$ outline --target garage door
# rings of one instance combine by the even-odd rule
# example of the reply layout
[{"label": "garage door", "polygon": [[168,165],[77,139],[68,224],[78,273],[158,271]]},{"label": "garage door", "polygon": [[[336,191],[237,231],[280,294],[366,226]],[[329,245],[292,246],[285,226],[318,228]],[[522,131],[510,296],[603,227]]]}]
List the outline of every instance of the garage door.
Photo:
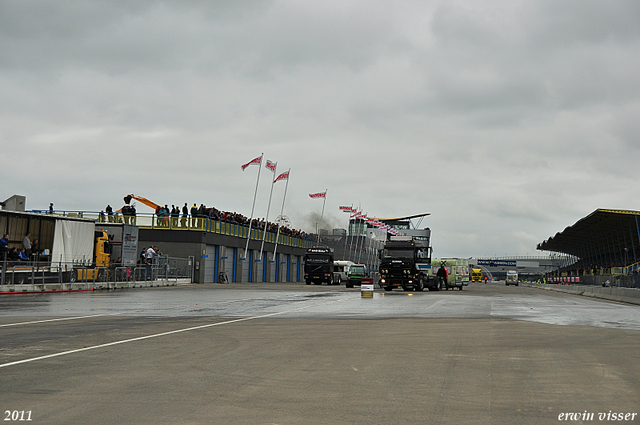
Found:
[{"label": "garage door", "polygon": [[205,257],[201,259],[201,267],[204,267],[204,283],[213,283],[215,274],[216,246],[212,245],[207,245],[205,251]]}]

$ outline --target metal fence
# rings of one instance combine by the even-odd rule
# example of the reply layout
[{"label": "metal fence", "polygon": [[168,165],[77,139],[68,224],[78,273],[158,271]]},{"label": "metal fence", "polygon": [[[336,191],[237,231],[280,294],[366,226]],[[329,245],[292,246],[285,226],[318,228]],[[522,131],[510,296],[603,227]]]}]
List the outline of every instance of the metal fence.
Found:
[{"label": "metal fence", "polygon": [[612,287],[640,288],[640,274],[629,274],[627,275],[592,275],[580,276],[580,284],[588,285]]},{"label": "metal fence", "polygon": [[0,285],[33,284],[93,283],[106,283],[131,282],[152,280],[169,281],[187,280],[192,281],[194,264],[193,257],[185,258],[177,258],[166,256],[161,256],[153,259],[152,264],[138,264],[134,266],[125,266],[112,263],[107,267],[96,267],[91,264],[79,261],[62,263],[27,261],[16,262],[5,259],[0,259]]}]

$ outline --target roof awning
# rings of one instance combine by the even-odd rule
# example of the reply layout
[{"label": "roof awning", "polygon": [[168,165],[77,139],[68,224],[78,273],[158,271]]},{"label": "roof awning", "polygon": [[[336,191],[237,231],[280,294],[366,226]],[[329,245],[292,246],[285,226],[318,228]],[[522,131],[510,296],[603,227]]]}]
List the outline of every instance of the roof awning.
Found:
[{"label": "roof awning", "polygon": [[552,237],[539,244],[536,249],[563,253],[572,255],[595,264],[607,265],[616,264],[629,264],[637,262],[640,255],[640,211],[598,209]]}]

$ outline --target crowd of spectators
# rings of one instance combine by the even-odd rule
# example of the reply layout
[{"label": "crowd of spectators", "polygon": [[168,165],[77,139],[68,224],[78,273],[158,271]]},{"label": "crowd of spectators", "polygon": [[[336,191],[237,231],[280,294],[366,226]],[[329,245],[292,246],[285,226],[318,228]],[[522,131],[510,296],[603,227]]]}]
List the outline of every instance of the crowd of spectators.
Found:
[{"label": "crowd of spectators", "polygon": [[[158,227],[202,227],[202,219],[207,218],[213,220],[249,227],[249,218],[236,212],[223,211],[213,207],[206,207],[203,203],[198,207],[195,203],[189,208],[186,202],[183,207],[172,205],[170,209],[168,205],[162,206],[160,205],[156,208],[155,213]],[[315,240],[317,235],[307,233],[301,230],[293,229],[287,226],[279,226],[280,234],[307,240]],[[256,218],[251,220],[251,227],[257,229],[276,233],[278,230],[278,223],[269,222],[264,219]],[[135,206],[126,205],[122,207],[121,212],[125,223],[136,224],[136,213]],[[120,221],[116,214],[115,218],[112,208],[107,205],[105,218],[104,209],[100,214],[100,221]]]},{"label": "crowd of spectators", "polygon": [[[207,217],[213,220],[215,220],[240,225],[249,227],[250,222],[249,218],[236,212],[221,211],[213,207],[205,207],[202,203],[198,211],[198,215]],[[267,232],[278,232],[278,224],[258,218],[251,219],[251,228],[269,231]],[[310,240],[315,236],[311,234],[308,234],[302,230],[292,229],[286,226],[281,225],[279,228],[280,234],[293,237]]]},{"label": "crowd of spectators", "polygon": [[29,262],[37,259],[39,253],[38,244],[38,240],[31,241],[31,233],[27,232],[22,241],[22,245],[19,247],[9,247],[9,236],[6,232],[0,240],[0,262],[6,261],[14,265],[23,262]]},{"label": "crowd of spectators", "polygon": [[[174,205],[169,209],[168,205],[157,207],[155,213],[159,227],[168,227],[171,220],[171,227],[189,227],[190,222],[192,227],[201,227],[200,220],[204,218],[249,227],[249,218],[236,212],[223,211],[213,207],[206,207],[203,203],[198,207],[195,203],[189,209],[186,202],[182,208]],[[307,240],[314,240],[318,236],[306,232],[281,225],[279,228],[280,234]],[[278,224],[258,218],[251,219],[251,228],[277,233],[278,229]],[[127,210],[127,213],[134,216],[126,221],[135,224],[135,208],[132,213]],[[125,207],[136,208],[126,206],[122,208],[123,217],[125,212]],[[101,214],[101,221],[104,221],[103,214]]]}]

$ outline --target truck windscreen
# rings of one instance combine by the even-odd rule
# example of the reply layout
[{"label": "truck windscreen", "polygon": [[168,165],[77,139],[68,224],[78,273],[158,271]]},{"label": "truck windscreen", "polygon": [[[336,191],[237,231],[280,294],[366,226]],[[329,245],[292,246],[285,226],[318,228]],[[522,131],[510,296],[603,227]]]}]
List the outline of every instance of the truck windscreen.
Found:
[{"label": "truck windscreen", "polygon": [[414,250],[412,249],[385,249],[384,252],[384,257],[386,257],[412,259],[414,258]]},{"label": "truck windscreen", "polygon": [[307,255],[305,259],[305,262],[309,264],[325,264],[329,263],[330,258],[327,256]]}]

